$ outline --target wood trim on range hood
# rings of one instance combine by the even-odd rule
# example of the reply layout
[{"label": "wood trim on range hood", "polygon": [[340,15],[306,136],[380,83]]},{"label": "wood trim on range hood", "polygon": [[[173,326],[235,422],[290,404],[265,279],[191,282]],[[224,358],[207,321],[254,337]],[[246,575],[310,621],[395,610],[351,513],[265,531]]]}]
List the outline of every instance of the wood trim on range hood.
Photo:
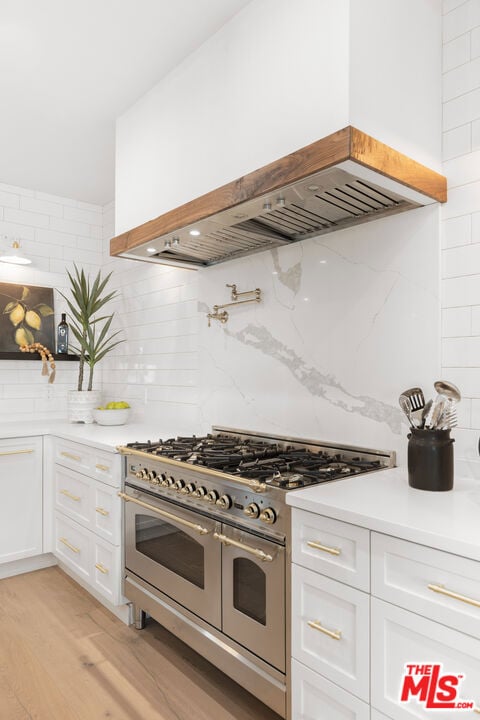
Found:
[{"label": "wood trim on range hood", "polygon": [[[309,237],[435,202],[445,202],[447,198],[446,178],[355,128],[349,126],[343,129],[124,233],[113,238],[110,245],[111,255],[166,264],[196,268],[297,241]],[[187,232],[193,228],[200,228],[201,236],[194,239]],[[153,242],[158,252],[152,256],[147,254],[146,247]],[[291,230],[298,227],[298,217],[302,226],[299,232]],[[277,194],[285,190],[287,199]],[[309,198],[307,190],[316,196]],[[323,212],[326,206],[332,213]]]}]

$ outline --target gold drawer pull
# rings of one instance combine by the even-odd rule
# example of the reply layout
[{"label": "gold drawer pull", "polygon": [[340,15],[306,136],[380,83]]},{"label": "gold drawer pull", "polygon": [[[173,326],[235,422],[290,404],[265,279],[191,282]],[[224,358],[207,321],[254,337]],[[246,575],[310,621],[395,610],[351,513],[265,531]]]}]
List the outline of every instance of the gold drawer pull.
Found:
[{"label": "gold drawer pull", "polygon": [[63,451],[59,454],[62,456],[75,461],[78,462],[82,461],[81,460],[81,457],[77,455],[72,454],[68,452]]},{"label": "gold drawer pull", "polygon": [[480,708],[478,707],[474,707],[473,710],[474,713],[480,714]]},{"label": "gold drawer pull", "polygon": [[428,589],[432,591],[449,597],[460,601],[480,608],[480,601],[468,597],[454,592],[447,589],[442,585],[432,584],[428,584]]},{"label": "gold drawer pull", "polygon": [[323,626],[319,621],[307,621],[308,626],[323,633],[328,636],[336,640],[340,640],[342,636],[341,631],[335,631],[329,630]]},{"label": "gold drawer pull", "polygon": [[34,450],[32,449],[24,449],[20,450],[16,450],[0,452],[0,456],[5,456],[21,454],[29,454],[34,452]]},{"label": "gold drawer pull", "polygon": [[109,572],[110,571],[106,568],[100,563],[96,563],[95,566],[95,568],[99,570],[102,574],[108,574]]},{"label": "gold drawer pull", "polygon": [[101,514],[103,516],[109,516],[110,512],[101,507],[96,507],[95,509],[97,513]]},{"label": "gold drawer pull", "polygon": [[64,537],[60,537],[59,539],[61,543],[65,545],[67,547],[73,552],[78,554],[79,552],[80,554],[80,549],[70,544]]},{"label": "gold drawer pull", "polygon": [[318,542],[314,541],[307,541],[307,546],[319,550],[326,552],[333,555],[337,556],[341,554],[341,550],[338,548],[326,546]]},{"label": "gold drawer pull", "polygon": [[72,500],[79,502],[82,499],[80,498],[82,497],[71,494],[68,490],[64,489],[61,489],[59,492]]},{"label": "gold drawer pull", "polygon": [[103,471],[107,471],[110,469],[109,466],[108,466],[101,464],[96,464],[96,469]]}]

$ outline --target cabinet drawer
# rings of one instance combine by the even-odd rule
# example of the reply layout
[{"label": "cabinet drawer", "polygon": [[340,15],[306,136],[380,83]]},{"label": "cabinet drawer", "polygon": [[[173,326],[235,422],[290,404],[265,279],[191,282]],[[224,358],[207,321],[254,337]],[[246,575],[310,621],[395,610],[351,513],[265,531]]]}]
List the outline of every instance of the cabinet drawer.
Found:
[{"label": "cabinet drawer", "polygon": [[92,463],[92,459],[88,447],[86,446],[57,438],[55,441],[55,460],[58,464],[88,475],[91,471]]},{"label": "cabinet drawer", "polygon": [[87,526],[91,524],[91,519],[90,480],[85,476],[55,464],[54,474],[55,478],[55,505],[56,509],[64,513],[81,524]]},{"label": "cabinet drawer", "polygon": [[59,514],[55,515],[55,554],[85,580],[89,581],[92,573],[91,560],[91,543],[89,531],[73,521],[70,521]]},{"label": "cabinet drawer", "polygon": [[292,660],[292,720],[370,720],[370,709],[368,705],[297,661]]},{"label": "cabinet drawer", "polygon": [[296,565],[292,565],[292,654],[294,658],[361,699],[369,702],[369,595]]},{"label": "cabinet drawer", "polygon": [[120,455],[99,450],[83,444],[73,442],[59,438],[55,438],[55,463],[69,468],[114,487],[120,487],[121,481],[121,459]]},{"label": "cabinet drawer", "polygon": [[416,612],[480,639],[480,563],[475,561],[406,541],[372,532],[372,593],[378,597]]},{"label": "cabinet drawer", "polygon": [[57,512],[55,516],[55,555],[84,581],[113,604],[117,605],[123,602],[121,587],[122,574],[121,569],[121,549],[99,538],[89,530]]},{"label": "cabinet drawer", "polygon": [[370,587],[369,530],[302,510],[292,509],[292,556],[293,562],[368,592]]},{"label": "cabinet drawer", "polygon": [[95,533],[114,545],[119,545],[121,540],[121,501],[117,494],[117,490],[111,487],[93,480],[92,489],[92,503],[91,507],[92,517],[92,528]]},{"label": "cabinet drawer", "polygon": [[[434,715],[436,720],[452,720],[452,710],[426,709],[418,694],[407,703],[400,702],[400,695],[406,664],[442,664],[442,674],[451,675],[463,675],[456,701],[473,701],[480,709],[480,640],[476,639],[378,599],[372,597],[372,706],[395,720],[429,719]],[[479,715],[472,709],[457,714],[463,718],[475,718]]]},{"label": "cabinet drawer", "polygon": [[95,539],[93,547],[93,562],[92,575],[94,588],[107,598],[114,605],[119,604],[120,600],[120,548],[112,546],[108,543]]}]

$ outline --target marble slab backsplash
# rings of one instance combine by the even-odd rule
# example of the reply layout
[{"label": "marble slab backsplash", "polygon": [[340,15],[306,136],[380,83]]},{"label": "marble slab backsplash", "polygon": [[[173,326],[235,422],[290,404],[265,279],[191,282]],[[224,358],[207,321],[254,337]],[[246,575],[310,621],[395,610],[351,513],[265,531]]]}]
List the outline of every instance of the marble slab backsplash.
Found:
[{"label": "marble slab backsplash", "polygon": [[[368,448],[396,450],[399,464],[405,463],[408,430],[398,406],[398,395],[403,389],[416,384],[430,389],[439,372],[439,206],[431,206],[405,213],[209,268],[199,274],[200,410],[204,431],[208,430],[213,420],[220,425],[350,444]],[[230,301],[228,283],[236,283],[239,291],[262,288],[262,303],[231,307],[225,326],[214,320],[208,328],[206,314],[214,305]]]}]

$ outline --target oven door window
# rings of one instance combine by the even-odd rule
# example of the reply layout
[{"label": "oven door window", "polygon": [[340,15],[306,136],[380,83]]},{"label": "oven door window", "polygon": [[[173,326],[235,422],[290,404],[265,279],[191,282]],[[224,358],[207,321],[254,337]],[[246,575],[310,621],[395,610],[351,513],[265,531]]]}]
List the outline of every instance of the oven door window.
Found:
[{"label": "oven door window", "polygon": [[174,525],[162,519],[154,518],[148,515],[135,514],[135,540],[136,550],[158,564],[173,572],[177,575],[192,583],[199,588],[204,589],[205,585],[205,569],[204,546],[193,538]]},{"label": "oven door window", "polygon": [[262,569],[256,564],[247,558],[241,557],[236,557],[233,563],[233,604],[236,609],[254,620],[264,626],[266,625],[266,576]]}]

